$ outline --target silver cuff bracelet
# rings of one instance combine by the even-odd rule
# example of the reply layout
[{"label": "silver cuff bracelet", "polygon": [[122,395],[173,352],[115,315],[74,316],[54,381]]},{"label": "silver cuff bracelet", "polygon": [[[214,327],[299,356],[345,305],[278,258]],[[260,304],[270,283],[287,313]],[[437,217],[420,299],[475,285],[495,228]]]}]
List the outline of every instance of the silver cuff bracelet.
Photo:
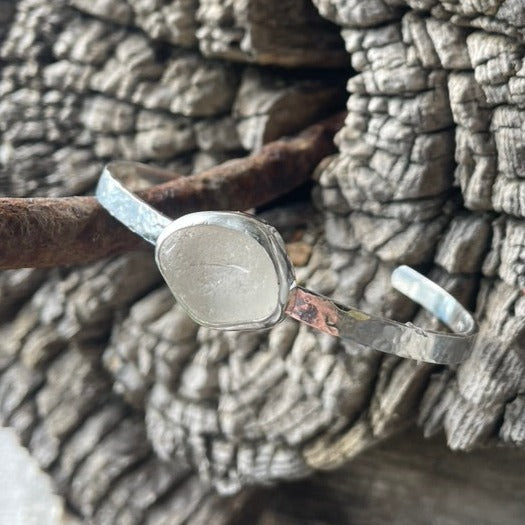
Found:
[{"label": "silver cuff bracelet", "polygon": [[144,167],[137,163],[115,162],[106,166],[98,182],[96,196],[101,205],[113,216],[134,232],[155,245],[155,258],[161,273],[175,297],[193,320],[204,326],[226,330],[248,330],[270,328],[287,315],[323,332],[384,352],[421,361],[444,364],[460,363],[469,355],[478,328],[473,317],[456,299],[435,283],[407,266],[400,266],[392,273],[392,286],[430,312],[451,329],[453,333],[431,331],[366,313],[355,308],[341,305],[296,284],[294,270],[285,250],[284,242],[275,228],[252,216],[237,212],[210,211],[191,213],[173,220],[152,208],[123,185],[123,181],[131,186]]}]

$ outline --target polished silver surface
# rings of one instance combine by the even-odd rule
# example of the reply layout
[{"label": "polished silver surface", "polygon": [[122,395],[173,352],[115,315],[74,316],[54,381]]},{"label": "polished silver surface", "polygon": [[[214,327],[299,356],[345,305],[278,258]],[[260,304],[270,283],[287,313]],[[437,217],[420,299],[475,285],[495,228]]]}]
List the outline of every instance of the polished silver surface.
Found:
[{"label": "polished silver surface", "polygon": [[452,329],[456,328],[456,333],[449,333],[425,330],[410,323],[403,323],[369,314],[358,309],[338,304],[325,297],[300,287],[293,290],[286,313],[292,317],[312,327],[335,336],[350,340],[369,348],[407,358],[438,364],[454,364],[462,362],[469,354],[475,339],[477,329],[475,320],[454,298],[436,284],[409,267],[401,266],[393,272],[393,282],[399,278],[399,273],[403,273],[403,283],[396,282],[395,288],[405,294],[403,287],[417,285],[417,293],[414,287],[407,296],[427,309]]},{"label": "polished silver surface", "polygon": [[280,321],[285,314],[328,334],[351,340],[366,347],[407,358],[434,363],[453,364],[463,361],[471,350],[477,330],[475,319],[458,301],[435,283],[407,266],[400,266],[392,274],[392,286],[425,308],[449,327],[454,333],[424,330],[409,323],[402,323],[372,315],[354,308],[345,306],[296,285],[292,266],[286,254],[284,242],[276,229],[254,217],[239,212],[199,212],[186,215],[174,221],[158,212],[129,191],[122,182],[132,186],[146,168],[138,163],[120,162],[108,165],[103,171],[96,192],[99,202],[116,218],[137,234],[156,245],[156,261],[163,276],[177,299],[195,321],[205,326],[235,330],[268,328]]},{"label": "polished silver surface", "polygon": [[146,187],[151,183],[145,179],[146,166],[139,163],[124,161],[117,161],[105,166],[97,185],[95,196],[102,206],[114,217],[134,232],[152,244],[156,244],[156,240],[165,228],[171,224],[172,220],[150,206],[134,194],[131,190],[136,191]]}]

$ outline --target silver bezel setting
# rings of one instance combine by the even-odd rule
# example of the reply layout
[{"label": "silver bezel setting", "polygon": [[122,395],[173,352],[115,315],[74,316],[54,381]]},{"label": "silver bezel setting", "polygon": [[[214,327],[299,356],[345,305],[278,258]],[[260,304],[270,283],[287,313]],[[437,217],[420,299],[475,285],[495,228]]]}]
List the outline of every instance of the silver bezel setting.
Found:
[{"label": "silver bezel setting", "polygon": [[233,325],[221,323],[212,323],[195,317],[183,299],[174,294],[175,298],[183,307],[192,319],[199,324],[207,327],[225,330],[246,330],[268,328],[276,324],[283,319],[291,290],[295,287],[295,276],[293,267],[287,255],[284,242],[278,231],[272,226],[252,216],[239,212],[203,211],[185,215],[174,221],[163,230],[156,241],[155,260],[163,277],[167,280],[159,263],[159,253],[165,240],[175,232],[189,227],[201,225],[211,225],[241,232],[250,236],[260,244],[269,256],[275,269],[278,281],[278,303],[275,309],[268,317],[254,321],[239,323]]}]

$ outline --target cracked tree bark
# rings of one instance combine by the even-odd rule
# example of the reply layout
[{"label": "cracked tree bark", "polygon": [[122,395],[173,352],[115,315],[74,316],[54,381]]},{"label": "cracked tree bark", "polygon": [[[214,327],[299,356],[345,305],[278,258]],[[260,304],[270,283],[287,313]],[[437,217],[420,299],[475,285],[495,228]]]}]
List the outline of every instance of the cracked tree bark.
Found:
[{"label": "cracked tree bark", "polygon": [[[193,325],[167,292],[148,253],[134,253],[74,269],[6,271],[0,274],[0,419],[14,429],[78,514],[94,523],[374,523],[466,523],[519,523],[523,515],[523,447],[525,443],[524,151],[523,144],[525,11],[520,0],[474,4],[431,0],[198,1],[76,0],[0,0],[0,189],[5,196],[58,197],[90,192],[104,162],[118,158],[146,161],[183,174],[201,171],[306,126],[345,104],[344,81],[348,78],[347,124],[337,136],[338,153],[325,159],[316,172],[315,209],[305,200],[261,212],[282,231],[298,269],[298,280],[319,292],[384,315],[430,327],[435,324],[389,288],[391,267],[404,262],[421,268],[476,312],[483,332],[470,360],[453,369],[402,360],[330,338],[288,321],[266,333],[219,333]],[[464,451],[493,446],[456,463],[436,438],[426,443],[416,436],[444,433],[449,447]],[[420,493],[416,511],[391,517],[384,508]],[[406,492],[382,492],[374,471],[386,464],[387,486],[414,487]],[[366,451],[416,421],[419,429],[372,452]],[[259,486],[312,475],[313,479],[280,486],[275,493]],[[462,501],[449,496],[468,485],[470,491]],[[438,477],[432,474],[436,462],[444,466]],[[363,496],[367,482],[373,496]],[[453,481],[461,473],[464,485]]]}]

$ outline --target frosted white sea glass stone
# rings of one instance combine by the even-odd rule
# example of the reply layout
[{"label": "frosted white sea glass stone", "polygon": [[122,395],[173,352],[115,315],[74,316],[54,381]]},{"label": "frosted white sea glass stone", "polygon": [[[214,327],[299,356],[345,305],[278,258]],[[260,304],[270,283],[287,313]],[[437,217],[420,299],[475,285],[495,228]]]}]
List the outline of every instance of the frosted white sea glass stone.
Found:
[{"label": "frosted white sea glass stone", "polygon": [[176,299],[182,303],[193,318],[202,324],[217,326],[232,326],[267,319],[279,306],[279,282],[275,267],[269,255],[257,240],[245,232],[210,224],[198,224],[175,230],[163,239],[157,250],[157,261],[162,274]]}]

